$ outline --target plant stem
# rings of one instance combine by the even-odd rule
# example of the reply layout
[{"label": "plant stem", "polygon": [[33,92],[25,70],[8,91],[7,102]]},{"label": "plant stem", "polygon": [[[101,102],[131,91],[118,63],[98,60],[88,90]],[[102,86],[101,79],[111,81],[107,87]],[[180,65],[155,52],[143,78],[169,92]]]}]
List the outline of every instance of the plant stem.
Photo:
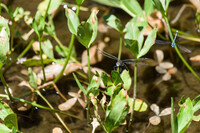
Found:
[{"label": "plant stem", "polygon": [[[200,78],[199,77],[187,62],[183,57],[176,45],[175,46],[175,50],[179,57],[186,66],[192,73],[197,79],[198,80],[200,81]],[[164,19],[167,25],[169,33],[171,40],[172,42],[174,38],[173,37],[171,29],[169,24],[168,19],[165,15],[164,18]]]},{"label": "plant stem", "polygon": [[118,60],[122,59],[121,58],[122,48],[123,37],[123,33],[120,33],[120,43],[119,47]]},{"label": "plant stem", "polygon": [[[67,57],[67,53],[66,55],[67,52],[65,52],[64,46],[60,41],[56,35],[54,36],[53,37],[58,44],[61,48],[65,56]],[[76,60],[76,57],[75,59],[72,55],[70,58],[77,63],[81,64]]]},{"label": "plant stem", "polygon": [[3,74],[15,63],[16,63],[18,59],[22,58],[28,51],[31,47],[33,43],[35,40],[31,40],[31,41],[22,52],[13,62],[9,62],[7,66],[6,64],[5,70],[4,68]]},{"label": "plant stem", "polygon": [[[12,97],[12,99],[19,101],[23,103],[27,103],[35,107],[36,107],[47,110],[56,112],[72,117],[77,119],[81,119],[80,118],[74,115],[70,114],[67,113],[56,109],[52,109],[48,107],[46,107],[36,103],[35,101],[31,102],[20,98],[18,97]],[[5,98],[9,98],[8,95],[2,94],[0,94],[0,97]]]},{"label": "plant stem", "polygon": [[42,46],[41,41],[41,39],[39,35],[38,37],[40,49],[40,55],[42,68],[44,80],[45,83],[46,81],[46,79],[44,67],[42,53],[42,49],[41,44]]},{"label": "plant stem", "polygon": [[91,76],[90,65],[90,59],[89,52],[89,48],[85,48],[87,49],[87,54],[88,66],[88,74],[89,84],[91,80]]},{"label": "plant stem", "polygon": [[[45,97],[41,94],[39,90],[36,90],[37,94],[44,100],[51,109],[54,109],[52,106]],[[61,123],[69,133],[71,133],[71,132],[64,122],[58,114],[59,113],[55,113],[56,116]]]},{"label": "plant stem", "polygon": [[10,100],[12,101],[12,97],[7,84],[2,73],[1,69],[3,65],[3,63],[0,63],[0,77],[4,87],[8,95]]},{"label": "plant stem", "polygon": [[45,20],[48,13],[49,8],[50,6],[51,0],[49,0],[46,11],[45,10],[45,14],[44,18]]},{"label": "plant stem", "polygon": [[[69,52],[65,63],[61,71],[58,76],[54,79],[54,83],[56,83],[61,77],[62,76],[65,69],[67,65],[71,55],[72,50],[74,43],[75,36],[76,35],[72,34],[69,47]],[[77,16],[78,16],[80,7],[79,5],[76,11]]]},{"label": "plant stem", "polygon": [[133,105],[132,106],[134,107],[132,107],[130,119],[129,126],[130,128],[131,122],[132,124],[134,110],[135,102],[136,98],[137,86],[137,64],[135,64],[134,69],[134,81],[133,94]]},{"label": "plant stem", "polygon": [[54,79],[54,83],[56,83],[61,77],[62,76],[65,69],[67,65],[70,58],[73,46],[74,42],[75,36],[76,35],[72,34],[70,43],[69,48],[69,52],[67,58],[63,67],[61,71],[58,76]]}]

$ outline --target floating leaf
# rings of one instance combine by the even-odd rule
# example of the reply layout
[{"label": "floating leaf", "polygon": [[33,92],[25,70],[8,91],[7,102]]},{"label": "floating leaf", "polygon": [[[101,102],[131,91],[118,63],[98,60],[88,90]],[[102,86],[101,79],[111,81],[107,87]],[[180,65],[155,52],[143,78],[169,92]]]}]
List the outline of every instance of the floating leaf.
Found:
[{"label": "floating leaf", "polygon": [[150,107],[153,112],[157,115],[159,115],[159,106],[155,105],[157,104],[152,104]]},{"label": "floating leaf", "polygon": [[77,98],[72,98],[63,103],[58,106],[58,108],[62,111],[66,111],[72,108],[73,105],[74,107],[75,102],[76,104]]},{"label": "floating leaf", "polygon": [[171,107],[167,107],[169,108],[165,108],[164,111],[163,109],[159,115],[160,116],[164,116],[172,114],[171,113]]},{"label": "floating leaf", "polygon": [[153,116],[149,118],[149,122],[153,125],[157,125],[161,122],[161,118],[158,116]]}]

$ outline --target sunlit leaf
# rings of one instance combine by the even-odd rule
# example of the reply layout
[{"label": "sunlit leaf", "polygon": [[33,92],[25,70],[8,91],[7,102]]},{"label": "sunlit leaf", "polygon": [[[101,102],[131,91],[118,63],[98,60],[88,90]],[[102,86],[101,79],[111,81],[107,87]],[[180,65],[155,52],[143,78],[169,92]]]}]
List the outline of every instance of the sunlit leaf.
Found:
[{"label": "sunlit leaf", "polygon": [[[28,66],[41,66],[41,60],[33,59],[28,59],[22,63],[23,65]],[[48,64],[54,61],[55,60],[49,59],[43,59],[43,64]]]},{"label": "sunlit leaf", "polygon": [[45,40],[44,43],[43,41],[41,46],[43,51],[47,56],[48,57],[51,59],[55,58],[54,57],[53,51],[53,47],[51,41],[49,39]]},{"label": "sunlit leaf", "polygon": [[129,107],[128,105],[128,101],[126,97],[126,94],[125,94],[123,89],[112,99],[111,103],[112,104],[108,106],[106,111],[106,115],[105,126],[108,131],[109,132],[113,131],[113,130],[124,122],[127,114],[128,114]]},{"label": "sunlit leaf", "polygon": [[7,127],[11,129],[14,128],[17,130],[18,130],[17,116],[15,113],[11,113],[13,114],[9,114],[4,120],[4,123]]},{"label": "sunlit leaf", "polygon": [[137,57],[139,53],[138,42],[137,40],[125,39],[124,44],[126,48],[130,50],[135,57]]},{"label": "sunlit leaf", "polygon": [[35,73],[33,72],[31,68],[28,68],[29,79],[29,83],[30,85],[33,89],[37,89],[37,77]]},{"label": "sunlit leaf", "polygon": [[78,26],[77,37],[78,40],[81,44],[87,48],[91,47],[90,46],[91,39],[93,34],[93,29],[90,23],[86,22],[82,22],[81,25]]},{"label": "sunlit leaf", "polygon": [[[136,99],[135,102],[134,110],[140,112],[146,111],[148,106],[147,105],[145,102],[140,99]],[[130,108],[131,110],[133,106],[133,98],[129,98],[129,102]]]},{"label": "sunlit leaf", "polygon": [[77,5],[81,6],[80,5],[85,1],[83,0],[76,0]]},{"label": "sunlit leaf", "polygon": [[122,34],[123,33],[123,29],[121,21],[115,16],[113,15],[107,15],[103,17],[105,18],[104,19],[107,24],[115,29]]},{"label": "sunlit leaf", "polygon": [[[62,3],[64,0],[51,0],[51,2],[47,13],[50,14],[55,13],[55,12]],[[44,16],[49,2],[49,0],[43,0],[38,6],[38,11],[40,11],[40,15],[41,13],[43,17]]]},{"label": "sunlit leaf", "polygon": [[151,47],[154,43],[154,41],[156,37],[157,28],[154,28],[149,34],[146,40],[145,41],[144,45],[140,52],[139,53],[138,57],[136,58],[139,58],[146,54],[150,49]]},{"label": "sunlit leaf", "polygon": [[11,133],[13,131],[10,129],[5,125],[1,123],[0,124],[0,132],[3,133]]},{"label": "sunlit leaf", "polygon": [[13,113],[14,113],[9,106],[0,99],[0,110],[1,108],[0,114],[0,118],[3,122],[5,118],[9,115]]},{"label": "sunlit leaf", "polygon": [[66,11],[66,16],[68,20],[68,27],[71,33],[77,35],[78,26],[80,25],[79,19],[75,12],[70,9],[67,8]]},{"label": "sunlit leaf", "polygon": [[127,90],[129,90],[131,86],[132,80],[130,76],[129,71],[125,70],[124,70],[121,75],[120,75],[123,82],[124,82],[123,87]]},{"label": "sunlit leaf", "polygon": [[188,98],[187,98],[184,104],[182,104],[177,115],[178,133],[179,132],[184,132],[189,126],[192,120],[194,112],[193,114],[193,106],[191,100]]},{"label": "sunlit leaf", "polygon": [[152,13],[154,9],[153,2],[152,0],[145,0],[144,4],[144,8],[146,17],[147,17]]}]

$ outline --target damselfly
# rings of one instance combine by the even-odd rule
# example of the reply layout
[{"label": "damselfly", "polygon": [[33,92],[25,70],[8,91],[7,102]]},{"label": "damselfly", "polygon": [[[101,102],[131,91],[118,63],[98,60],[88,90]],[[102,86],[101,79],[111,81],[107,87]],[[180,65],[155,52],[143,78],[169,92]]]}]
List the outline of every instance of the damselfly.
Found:
[{"label": "damselfly", "polygon": [[175,47],[176,44],[178,48],[187,53],[191,53],[192,51],[185,47],[176,43],[175,42],[178,32],[178,31],[177,29],[173,42],[166,41],[160,40],[155,40],[155,44],[162,44],[166,45],[167,44],[171,44],[171,47]]},{"label": "damselfly", "polygon": [[124,68],[128,71],[128,69],[127,65],[130,64],[145,64],[144,61],[148,59],[147,58],[133,59],[131,59],[119,60],[117,57],[107,53],[97,48],[97,49],[100,53],[101,54],[111,59],[113,59],[117,61],[116,64],[116,66],[114,66],[114,70],[117,70],[118,67],[119,69],[120,74]]}]

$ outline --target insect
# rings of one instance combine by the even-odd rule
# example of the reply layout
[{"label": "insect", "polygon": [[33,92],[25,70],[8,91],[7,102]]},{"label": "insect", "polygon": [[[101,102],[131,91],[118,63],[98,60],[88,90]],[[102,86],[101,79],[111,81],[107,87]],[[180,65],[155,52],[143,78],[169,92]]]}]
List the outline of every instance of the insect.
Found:
[{"label": "insect", "polygon": [[168,41],[159,40],[155,40],[155,43],[158,44],[162,44],[166,45],[167,44],[171,44],[171,47],[175,47],[176,44],[178,47],[178,48],[187,53],[191,53],[192,51],[185,47],[176,43],[175,42],[178,32],[178,31],[177,29],[173,42],[172,43]]},{"label": "insect", "polygon": [[141,62],[139,63],[137,62],[139,61],[143,61],[147,60],[147,58],[133,59],[131,59],[119,60],[117,57],[107,53],[97,48],[97,49],[100,53],[101,54],[111,59],[113,59],[117,61],[116,64],[116,66],[114,66],[114,70],[118,70],[116,69],[119,68],[119,73],[121,73],[124,67],[128,72],[128,70],[127,64],[144,64],[146,64]]}]

